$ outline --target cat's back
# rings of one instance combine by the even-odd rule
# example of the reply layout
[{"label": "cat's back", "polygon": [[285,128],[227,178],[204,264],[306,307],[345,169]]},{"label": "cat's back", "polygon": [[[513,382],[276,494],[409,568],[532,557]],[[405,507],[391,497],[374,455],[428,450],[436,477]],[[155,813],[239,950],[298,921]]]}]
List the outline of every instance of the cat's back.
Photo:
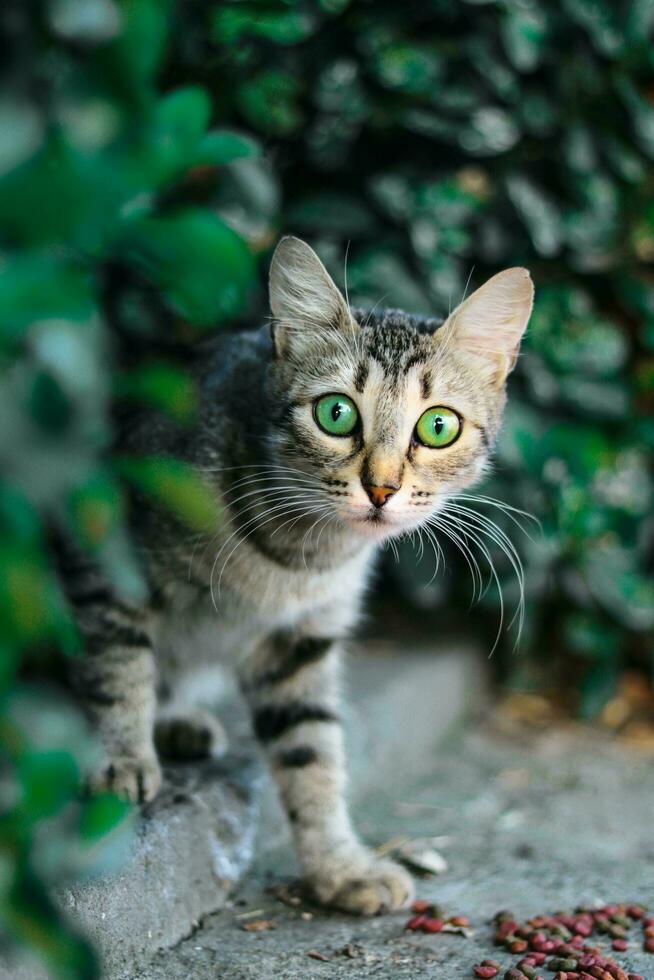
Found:
[{"label": "cat's back", "polygon": [[248,414],[257,406],[257,401],[265,396],[267,374],[272,355],[272,344],[268,328],[264,326],[259,329],[217,333],[197,348],[194,360],[194,373],[198,382],[205,409],[224,406],[232,417],[240,408],[247,407]]}]

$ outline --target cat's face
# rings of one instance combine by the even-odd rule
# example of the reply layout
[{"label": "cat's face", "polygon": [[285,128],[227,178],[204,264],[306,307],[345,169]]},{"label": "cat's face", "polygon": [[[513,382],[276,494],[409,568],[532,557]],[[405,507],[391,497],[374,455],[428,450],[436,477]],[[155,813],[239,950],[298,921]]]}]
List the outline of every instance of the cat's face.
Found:
[{"label": "cat's face", "polygon": [[273,445],[277,460],[306,474],[303,494],[312,495],[340,523],[360,535],[380,539],[412,530],[438,511],[449,497],[478,480],[486,465],[501,419],[505,398],[505,379],[514,362],[532,306],[533,287],[526,269],[511,269],[495,277],[460,306],[443,325],[395,311],[375,313],[350,309],[313,251],[299,239],[287,238],[278,245],[271,269],[271,301],[276,358],[273,367],[273,390],[281,408],[274,426]]}]

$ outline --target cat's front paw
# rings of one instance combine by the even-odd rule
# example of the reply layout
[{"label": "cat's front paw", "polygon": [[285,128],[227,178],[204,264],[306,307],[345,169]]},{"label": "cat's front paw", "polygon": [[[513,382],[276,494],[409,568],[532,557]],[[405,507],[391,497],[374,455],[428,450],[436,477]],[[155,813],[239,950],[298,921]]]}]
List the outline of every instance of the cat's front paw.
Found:
[{"label": "cat's front paw", "polygon": [[125,756],[113,758],[91,781],[91,787],[95,790],[108,790],[134,803],[145,803],[154,799],[160,789],[162,778],[161,769],[156,755],[139,757]]},{"label": "cat's front paw", "polygon": [[371,856],[365,863],[357,861],[350,864],[326,865],[311,876],[308,882],[310,889],[321,904],[359,915],[371,916],[399,910],[408,906],[414,897],[414,885],[411,877],[405,869],[390,860],[381,860]]}]

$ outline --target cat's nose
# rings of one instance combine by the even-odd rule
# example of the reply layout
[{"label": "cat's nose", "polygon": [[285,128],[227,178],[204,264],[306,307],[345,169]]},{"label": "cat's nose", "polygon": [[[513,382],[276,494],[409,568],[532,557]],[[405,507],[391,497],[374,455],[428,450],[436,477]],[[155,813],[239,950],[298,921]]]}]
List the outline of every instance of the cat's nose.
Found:
[{"label": "cat's nose", "polygon": [[380,508],[385,505],[392,495],[394,495],[398,488],[391,486],[380,486],[363,484],[365,490],[368,496],[375,507]]}]

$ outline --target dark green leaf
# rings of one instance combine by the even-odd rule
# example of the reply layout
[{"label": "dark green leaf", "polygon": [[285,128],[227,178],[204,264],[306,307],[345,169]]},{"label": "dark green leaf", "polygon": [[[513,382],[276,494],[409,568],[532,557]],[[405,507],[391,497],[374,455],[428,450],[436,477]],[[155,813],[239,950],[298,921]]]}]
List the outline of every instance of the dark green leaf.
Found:
[{"label": "dark green leaf", "polygon": [[19,761],[18,774],[22,795],[20,806],[25,818],[31,822],[51,817],[72,799],[78,787],[79,775],[75,761],[71,755],[62,751],[32,751],[24,754]]},{"label": "dark green leaf", "polygon": [[92,842],[108,834],[122,823],[132,812],[131,804],[111,793],[101,793],[84,801],[80,813],[80,835],[82,840]]},{"label": "dark green leaf", "polygon": [[32,253],[28,256],[13,256],[0,264],[0,340],[7,342],[20,336],[31,322],[48,318],[65,318],[78,321],[90,318],[94,308],[93,284],[87,272],[75,263],[57,258],[50,254]]},{"label": "dark green leaf", "polygon": [[145,495],[177,517],[191,528],[200,531],[206,531],[215,527],[220,519],[220,511],[217,496],[208,483],[189,465],[179,460],[163,457],[123,458],[116,461],[119,472]]},{"label": "dark green leaf", "polygon": [[202,164],[221,165],[231,163],[236,160],[255,157],[260,154],[260,146],[250,137],[231,130],[222,129],[207,133],[198,144],[194,158],[195,164]]},{"label": "dark green leaf", "polygon": [[209,212],[197,210],[182,212],[173,217],[140,219],[130,224],[120,245],[120,251],[139,267],[144,275],[159,288],[174,311],[197,326],[208,326],[215,321],[232,317],[243,308],[253,275],[253,259],[243,240],[230,228]]},{"label": "dark green leaf", "polygon": [[96,549],[103,543],[122,518],[123,512],[123,503],[120,489],[105,473],[99,472],[73,490],[70,496],[70,516],[73,529],[78,539],[87,548]]}]

